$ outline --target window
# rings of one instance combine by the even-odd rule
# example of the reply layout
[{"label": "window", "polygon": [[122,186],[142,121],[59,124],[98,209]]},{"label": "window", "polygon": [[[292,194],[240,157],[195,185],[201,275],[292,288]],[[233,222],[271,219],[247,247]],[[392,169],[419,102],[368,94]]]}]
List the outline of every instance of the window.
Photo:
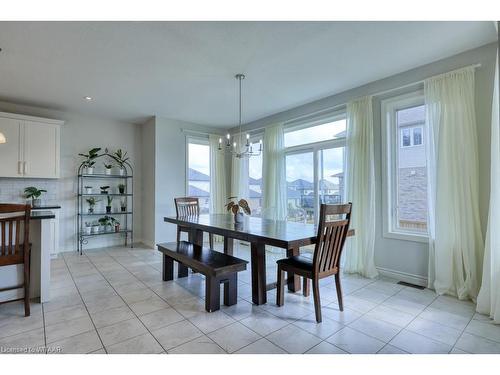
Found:
[{"label": "window", "polygon": [[200,213],[209,213],[210,189],[210,151],[208,141],[207,139],[189,138],[187,140],[188,165],[187,178],[187,195],[193,197],[199,197]]},{"label": "window", "polygon": [[249,175],[249,204],[252,210],[252,216],[261,217],[262,201],[262,165],[263,159],[262,154],[258,156],[253,156],[249,158],[249,163],[248,167]]},{"label": "window", "polygon": [[427,202],[427,160],[424,134],[426,130],[425,117],[425,109],[421,92],[417,92],[385,100],[382,104],[384,143],[385,147],[384,176],[384,205],[386,209],[384,216],[384,234],[388,237],[421,241],[426,241],[428,213]]},{"label": "window", "polygon": [[302,124],[299,128],[293,127],[285,131],[287,199],[288,220],[311,223],[317,223],[320,203],[326,203],[333,204],[342,202],[344,193],[344,158],[346,126],[345,113],[337,113],[334,117],[320,123]]}]

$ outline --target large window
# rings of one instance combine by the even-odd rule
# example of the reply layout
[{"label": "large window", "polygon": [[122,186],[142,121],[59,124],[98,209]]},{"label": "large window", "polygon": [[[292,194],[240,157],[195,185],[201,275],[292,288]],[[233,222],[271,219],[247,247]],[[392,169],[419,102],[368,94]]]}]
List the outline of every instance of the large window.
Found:
[{"label": "large window", "polygon": [[412,239],[422,241],[426,240],[427,232],[428,209],[427,204],[427,162],[425,138],[426,125],[425,120],[425,111],[422,94],[418,92],[383,101],[382,107],[384,124],[383,129],[385,149],[385,160],[384,165],[385,173],[384,197],[387,210],[384,219],[384,232],[389,237]]},{"label": "large window", "polygon": [[307,123],[285,130],[287,197],[288,220],[312,223],[317,223],[320,203],[336,204],[343,201],[344,189],[344,154],[346,125],[345,114],[339,113],[324,122]]},{"label": "large window", "polygon": [[195,138],[188,138],[187,143],[187,157],[188,163],[187,180],[187,195],[193,197],[199,197],[200,213],[209,213],[210,189],[210,152],[208,140]]},{"label": "large window", "polygon": [[259,156],[254,156],[250,157],[248,162],[249,182],[249,204],[252,210],[252,216],[261,217],[262,201],[262,184],[263,180],[262,178],[263,158],[261,153]]}]

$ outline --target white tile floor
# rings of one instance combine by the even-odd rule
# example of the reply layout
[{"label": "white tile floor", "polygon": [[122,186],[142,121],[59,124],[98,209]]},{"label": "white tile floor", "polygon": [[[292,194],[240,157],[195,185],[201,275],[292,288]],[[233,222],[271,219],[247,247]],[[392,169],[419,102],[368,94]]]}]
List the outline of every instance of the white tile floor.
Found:
[{"label": "white tile floor", "polygon": [[[445,296],[438,297],[430,290],[419,290],[398,285],[395,280],[385,279],[372,280],[350,275],[343,275],[345,312],[338,310],[333,278],[322,280],[323,323],[315,324],[313,300],[298,294],[286,293],[284,308],[275,306],[275,291],[268,292],[268,304],[255,307],[251,302],[250,270],[239,274],[239,300],[237,305],[229,307],[222,306],[220,311],[209,314],[204,311],[204,276],[190,273],[188,278],[166,282],[161,281],[161,257],[157,251],[143,248],[110,248],[85,252],[83,256],[68,252],[52,262],[51,301],[42,305],[33,303],[31,317],[24,317],[22,304],[17,302],[0,305],[0,353],[11,352],[16,348],[35,353],[286,353],[500,353],[500,326],[492,325],[487,318],[476,313],[472,303]],[[280,252],[274,251],[267,254],[268,282],[276,278],[275,260],[283,256]],[[249,259],[248,246],[237,246],[235,256]]]}]

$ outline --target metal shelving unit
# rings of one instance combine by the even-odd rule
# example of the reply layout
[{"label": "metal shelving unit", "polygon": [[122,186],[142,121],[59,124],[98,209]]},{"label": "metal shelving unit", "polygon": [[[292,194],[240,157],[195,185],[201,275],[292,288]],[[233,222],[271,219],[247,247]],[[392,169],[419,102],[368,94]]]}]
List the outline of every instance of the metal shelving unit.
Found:
[{"label": "metal shelving unit", "polygon": [[[88,243],[88,238],[105,235],[119,235],[124,237],[124,243],[126,247],[130,242],[130,247],[133,247],[133,170],[131,166],[128,162],[124,162],[125,171],[123,175],[109,175],[100,173],[92,174],[87,174],[83,173],[85,168],[83,162],[78,166],[77,177],[78,181],[77,202],[77,237],[78,241],[77,250],[82,255],[84,245]],[[106,212],[88,212],[86,205],[86,197],[100,197],[104,198],[108,196],[117,197],[121,197],[127,199],[127,212],[120,211]],[[87,234],[84,229],[85,223],[85,217],[103,217],[108,216],[113,217],[117,216],[121,217],[120,222],[120,231],[103,231]],[[94,182],[114,180],[119,182],[110,188],[117,188],[118,183],[125,184],[125,194],[114,193],[102,194],[103,193],[88,194],[84,193],[84,187],[89,179]],[[94,160],[104,157],[113,159],[115,157],[107,153],[97,156]]]}]

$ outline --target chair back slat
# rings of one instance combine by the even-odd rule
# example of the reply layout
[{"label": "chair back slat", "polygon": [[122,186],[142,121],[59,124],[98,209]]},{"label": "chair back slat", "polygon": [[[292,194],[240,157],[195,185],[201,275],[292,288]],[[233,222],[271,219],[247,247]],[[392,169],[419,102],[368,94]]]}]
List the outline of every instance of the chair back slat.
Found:
[{"label": "chair back slat", "polygon": [[176,209],[176,213],[177,217],[188,216],[199,216],[199,199],[195,197],[180,197],[178,198],[174,198],[174,201]]},{"label": "chair back slat", "polygon": [[[352,203],[340,205],[332,205],[322,204],[320,208],[320,219],[318,229],[318,233],[313,260],[313,269],[316,274],[330,273],[339,267],[341,255],[349,228]],[[343,215],[345,218],[338,218]]]},{"label": "chair back slat", "polygon": [[20,264],[28,260],[29,253],[29,223],[31,211],[30,205],[10,204],[0,204],[0,266],[15,264]]}]

